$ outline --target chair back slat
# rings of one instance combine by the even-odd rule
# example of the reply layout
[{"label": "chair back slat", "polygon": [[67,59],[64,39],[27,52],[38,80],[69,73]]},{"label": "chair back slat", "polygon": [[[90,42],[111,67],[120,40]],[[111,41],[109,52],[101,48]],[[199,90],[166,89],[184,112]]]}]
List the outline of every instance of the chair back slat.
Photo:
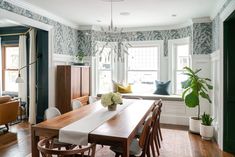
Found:
[{"label": "chair back slat", "polygon": [[52,144],[53,138],[45,138],[47,139],[42,139],[42,140],[38,142],[38,149],[42,155],[44,157],[48,157],[54,155],[60,156],[63,157],[72,156],[76,154],[76,155],[80,155],[82,157],[84,156],[89,157],[93,157],[95,156],[95,152],[96,146],[95,144],[91,144],[88,146],[81,147],[77,146],[69,147],[71,148],[66,148],[66,150],[60,150],[57,146]]},{"label": "chair back slat", "polygon": [[143,149],[145,145],[146,145],[148,141],[147,142],[147,137],[149,134],[151,128],[152,118],[153,117],[149,117],[145,123],[144,126],[143,130],[139,139],[139,146]]}]

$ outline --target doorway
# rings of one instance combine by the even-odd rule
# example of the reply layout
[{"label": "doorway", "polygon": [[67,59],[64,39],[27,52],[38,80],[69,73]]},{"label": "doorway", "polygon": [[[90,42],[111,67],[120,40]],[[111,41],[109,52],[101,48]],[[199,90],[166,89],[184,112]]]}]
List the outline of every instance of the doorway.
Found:
[{"label": "doorway", "polygon": [[223,116],[224,121],[223,144],[224,151],[235,153],[235,127],[234,123],[235,119],[235,73],[233,68],[235,67],[235,10],[224,22],[224,74],[224,118]]}]

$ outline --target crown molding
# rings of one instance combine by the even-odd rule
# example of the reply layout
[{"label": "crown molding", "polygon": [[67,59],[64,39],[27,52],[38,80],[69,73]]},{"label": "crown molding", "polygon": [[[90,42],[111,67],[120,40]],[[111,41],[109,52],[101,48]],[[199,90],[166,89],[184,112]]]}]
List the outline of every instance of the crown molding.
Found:
[{"label": "crown molding", "polygon": [[77,24],[60,17],[45,10],[41,8],[26,2],[23,0],[3,0],[5,1],[12,4],[22,8],[33,12],[38,14],[42,16],[44,16],[50,19],[61,23],[62,24],[69,26],[75,29],[78,29],[78,25]]},{"label": "crown molding", "polygon": [[215,7],[214,8],[211,13],[210,18],[213,20],[221,10],[221,9],[226,2],[228,0],[218,0],[216,3]]},{"label": "crown molding", "polygon": [[[138,27],[120,27],[118,28],[123,28],[123,32],[128,32],[145,31],[162,30],[167,30],[178,29],[190,26],[191,24],[192,26],[192,22],[193,21],[189,20],[185,22],[180,24],[170,25],[154,26]],[[101,31],[101,26],[91,25],[80,25],[79,28],[79,30],[88,30]]]},{"label": "crown molding", "polygon": [[192,23],[208,23],[212,22],[210,18],[211,17],[202,17],[198,18],[194,18],[192,19]]}]

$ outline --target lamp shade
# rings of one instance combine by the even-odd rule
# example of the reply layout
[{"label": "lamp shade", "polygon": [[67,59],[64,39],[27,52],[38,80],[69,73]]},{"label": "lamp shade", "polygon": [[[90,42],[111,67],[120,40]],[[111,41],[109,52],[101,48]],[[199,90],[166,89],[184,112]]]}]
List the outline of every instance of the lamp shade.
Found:
[{"label": "lamp shade", "polygon": [[21,74],[19,74],[16,80],[16,83],[24,83],[24,81],[20,75]]}]

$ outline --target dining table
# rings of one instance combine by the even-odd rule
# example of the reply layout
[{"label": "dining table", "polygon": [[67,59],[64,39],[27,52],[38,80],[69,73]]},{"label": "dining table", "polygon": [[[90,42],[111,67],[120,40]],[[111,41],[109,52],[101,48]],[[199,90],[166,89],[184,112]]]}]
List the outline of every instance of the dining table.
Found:
[{"label": "dining table", "polygon": [[[97,127],[88,134],[88,142],[93,143],[110,146],[117,145],[121,146],[123,149],[123,157],[129,157],[129,147],[132,140],[134,139],[139,126],[143,124],[146,118],[151,112],[154,106],[154,100],[142,100],[128,99],[132,102],[127,107]],[[38,143],[41,138],[50,137],[54,137],[59,136],[59,130],[73,123],[82,119],[91,114],[94,114],[103,108],[100,101],[96,102],[79,108],[56,117],[31,126],[31,141],[32,157],[40,157],[39,152],[37,148]]]}]

